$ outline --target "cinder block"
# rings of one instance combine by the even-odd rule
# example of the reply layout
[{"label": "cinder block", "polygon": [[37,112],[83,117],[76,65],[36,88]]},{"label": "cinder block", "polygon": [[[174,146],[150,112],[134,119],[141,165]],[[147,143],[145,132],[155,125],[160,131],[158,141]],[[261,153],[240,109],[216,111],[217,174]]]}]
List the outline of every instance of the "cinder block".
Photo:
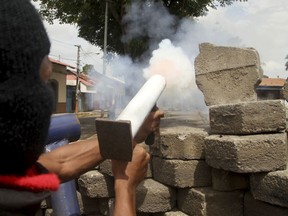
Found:
[{"label": "cinder block", "polygon": [[82,175],[78,178],[78,184],[80,193],[91,198],[97,197],[100,198],[113,197],[114,195],[114,182],[113,178],[107,175],[103,174],[96,170],[94,170],[86,173]]},{"label": "cinder block", "polygon": [[288,208],[288,170],[284,170],[282,171],[278,171],[266,173],[256,173],[251,175],[250,184],[251,182],[251,191],[255,199],[267,202],[276,205]]},{"label": "cinder block", "polygon": [[222,192],[216,191],[211,188],[186,188],[184,189],[179,189],[177,197],[178,207],[179,209],[189,215],[206,216],[243,216],[243,199],[244,193],[240,191],[226,192]]},{"label": "cinder block", "polygon": [[161,129],[161,136],[157,151],[152,151],[152,154],[162,158],[175,159],[204,159],[204,138],[209,135],[204,129],[191,127],[177,126],[179,127],[165,128]]},{"label": "cinder block", "polygon": [[152,162],[153,178],[158,181],[164,184],[175,187],[179,188],[192,187],[196,187],[211,186],[211,168],[206,164],[204,160],[170,160],[157,157],[153,157]]},{"label": "cinder block", "polygon": [[[223,46],[219,46],[209,43],[200,43],[199,48],[200,53],[195,59],[194,66],[195,64],[195,71],[196,75],[209,73],[216,71],[222,71],[228,69],[234,69],[246,67],[251,66],[257,66],[259,70],[261,70],[260,65],[260,60],[258,52],[253,48],[237,47]],[[264,71],[259,71],[261,76]]]},{"label": "cinder block", "polygon": [[168,186],[166,186],[152,179],[145,179],[145,180],[141,182],[139,186],[137,187],[136,196],[136,201],[137,211],[140,212],[145,213],[149,213],[164,212],[169,211],[175,207],[176,203],[176,189]]},{"label": "cinder block", "polygon": [[233,135],[250,134],[266,133],[279,132],[285,131],[286,127],[286,115],[285,108],[281,100],[264,100],[266,101],[248,102],[244,102],[233,104],[222,105],[212,106],[209,108],[210,126],[210,134],[229,134]]},{"label": "cinder block", "polygon": [[213,168],[212,171],[212,188],[217,191],[231,191],[245,189],[249,189],[249,181],[250,175],[248,174],[241,174]]},{"label": "cinder block", "polygon": [[240,136],[212,135],[205,138],[205,151],[207,164],[214,168],[239,173],[245,173],[264,172],[285,169],[287,161],[287,152],[286,133],[276,133],[274,134],[268,134],[254,135]]},{"label": "cinder block", "polygon": [[199,47],[200,53],[195,59],[194,63],[195,67],[196,84],[203,93],[206,105],[209,106],[220,104],[235,103],[241,101],[257,101],[257,95],[254,87],[259,83],[262,76],[263,76],[263,72],[260,66],[260,61],[258,52],[252,48],[243,48],[219,46],[207,43],[202,43]]},{"label": "cinder block", "polygon": [[288,214],[288,208],[285,208],[274,205],[254,199],[251,193],[249,192],[247,193],[245,193],[244,200],[244,216],[287,216]]}]

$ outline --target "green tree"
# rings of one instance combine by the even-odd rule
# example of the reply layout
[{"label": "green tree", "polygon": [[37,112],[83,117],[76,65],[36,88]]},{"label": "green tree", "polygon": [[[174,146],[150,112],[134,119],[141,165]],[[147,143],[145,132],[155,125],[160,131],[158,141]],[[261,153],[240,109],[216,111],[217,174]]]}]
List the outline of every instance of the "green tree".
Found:
[{"label": "green tree", "polygon": [[[164,38],[168,38],[176,32],[179,25],[179,20],[184,17],[198,17],[204,15],[208,12],[208,7],[216,8],[219,6],[226,6],[231,4],[236,1],[248,1],[246,0],[141,0],[108,0],[108,23],[107,46],[107,51],[120,54],[120,55],[127,54],[133,59],[137,59],[147,51],[152,42],[156,43]],[[105,12],[106,0],[32,0],[40,3],[40,15],[51,24],[56,18],[62,23],[74,24],[78,27],[79,37],[83,38],[92,44],[103,48],[104,44],[104,30]],[[171,14],[173,20],[167,28],[172,30],[166,31],[159,35],[153,34],[143,31],[139,34],[127,37],[128,33],[136,27],[130,24],[134,18],[127,19],[127,11],[131,9],[132,3],[138,4],[141,10],[137,15],[142,16],[152,5],[156,5],[161,9],[160,13],[155,11],[146,18],[153,18],[157,19],[157,16],[167,13]],[[144,21],[142,19],[140,25],[145,25],[149,20]]]},{"label": "green tree", "polygon": [[85,64],[82,69],[82,73],[88,75],[92,75],[96,73],[96,71],[93,65],[89,64]]}]

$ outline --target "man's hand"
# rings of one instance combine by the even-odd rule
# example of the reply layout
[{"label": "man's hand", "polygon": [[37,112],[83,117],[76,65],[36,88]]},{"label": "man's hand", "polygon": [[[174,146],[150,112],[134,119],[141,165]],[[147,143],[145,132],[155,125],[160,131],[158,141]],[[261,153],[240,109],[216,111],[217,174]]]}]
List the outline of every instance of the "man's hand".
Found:
[{"label": "man's hand", "polygon": [[133,151],[132,161],[130,162],[112,160],[112,169],[114,176],[115,181],[114,185],[115,191],[115,204],[114,215],[121,216],[136,216],[136,188],[141,181],[146,177],[148,164],[150,159],[150,155],[146,151],[144,148],[139,145],[136,145]]},{"label": "man's hand", "polygon": [[157,107],[151,112],[149,114],[145,120],[134,138],[134,140],[136,143],[140,143],[144,142],[149,134],[152,133],[156,134],[159,133],[160,121],[160,119],[164,117],[164,112]]}]

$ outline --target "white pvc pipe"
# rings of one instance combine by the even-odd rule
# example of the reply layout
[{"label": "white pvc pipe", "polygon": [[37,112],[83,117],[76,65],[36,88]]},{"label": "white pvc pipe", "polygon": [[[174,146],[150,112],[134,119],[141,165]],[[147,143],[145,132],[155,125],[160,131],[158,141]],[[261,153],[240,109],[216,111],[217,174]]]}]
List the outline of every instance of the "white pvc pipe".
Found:
[{"label": "white pvc pipe", "polygon": [[132,99],[125,108],[120,114],[116,120],[129,120],[131,123],[131,130],[132,138],[134,138],[139,129],[146,118],[153,108],[164,89],[166,85],[166,81],[164,77],[160,75],[156,74],[149,78],[146,82]]}]

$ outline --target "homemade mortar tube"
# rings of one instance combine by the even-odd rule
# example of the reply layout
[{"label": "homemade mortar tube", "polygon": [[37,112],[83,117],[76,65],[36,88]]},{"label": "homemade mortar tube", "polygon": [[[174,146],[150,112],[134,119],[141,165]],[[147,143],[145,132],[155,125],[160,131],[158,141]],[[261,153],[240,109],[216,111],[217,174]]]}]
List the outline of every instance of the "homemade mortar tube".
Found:
[{"label": "homemade mortar tube", "polygon": [[[56,216],[81,216],[79,203],[78,201],[76,187],[76,183],[74,179],[69,181],[60,184],[60,186],[58,190],[54,192],[51,193],[51,203],[53,211],[53,215]],[[68,145],[69,141],[66,139],[62,139],[62,140],[51,143],[50,144],[46,146],[46,152],[49,152],[55,149],[64,145]]]},{"label": "homemade mortar tube", "polygon": [[103,119],[96,119],[95,121],[97,134],[100,148],[100,152],[102,156],[106,159],[113,159],[118,160],[131,161],[133,149],[132,145],[132,141],[135,136],[148,115],[150,113],[166,86],[166,81],[164,77],[160,75],[156,74],[149,78],[140,89],[116,119],[116,121],[114,121]]}]

